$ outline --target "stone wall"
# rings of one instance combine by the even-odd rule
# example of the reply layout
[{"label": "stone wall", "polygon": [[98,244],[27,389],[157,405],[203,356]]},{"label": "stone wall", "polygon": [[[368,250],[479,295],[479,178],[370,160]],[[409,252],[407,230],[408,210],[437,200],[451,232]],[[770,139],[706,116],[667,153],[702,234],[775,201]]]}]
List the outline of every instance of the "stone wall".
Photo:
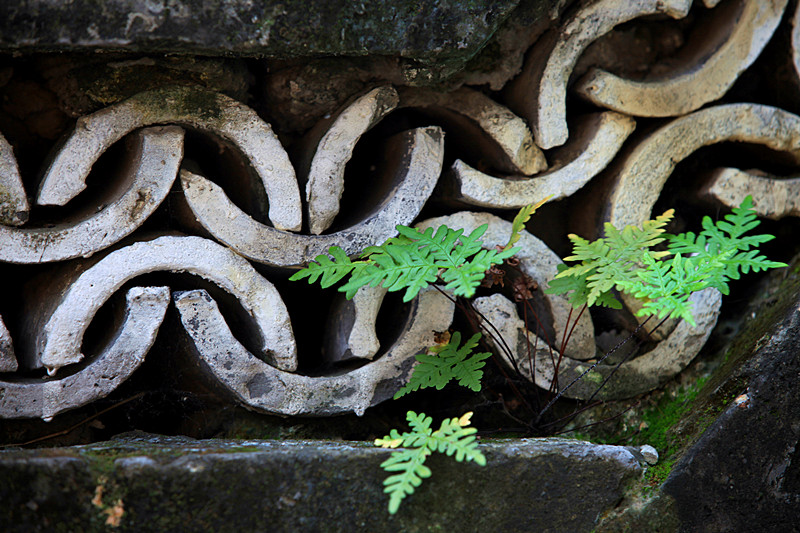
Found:
[{"label": "stone wall", "polygon": [[[778,235],[768,254],[787,263],[796,251],[800,153],[800,39],[796,1],[670,0],[563,2],[335,3],[308,10],[306,3],[107,2],[77,6],[58,2],[8,3],[0,8],[0,267],[5,282],[0,307],[0,413],[3,443],[87,444],[132,428],[201,438],[213,436],[305,436],[368,439],[385,434],[411,406],[442,417],[472,409],[487,432],[518,428],[523,402],[572,382],[556,412],[603,400],[590,424],[620,410],[640,414],[662,394],[714,369],[727,334],[717,324],[735,324],[750,294],[742,284],[727,301],[713,288],[693,296],[696,324],[672,321],[644,338],[634,358],[602,361],[585,374],[610,345],[637,329],[635,301],[620,313],[585,313],[568,329],[571,342],[557,365],[550,356],[572,315],[567,299],[542,293],[569,249],[568,232],[599,237],[606,221],[623,228],[676,208],[675,232],[697,229],[704,214],[718,218],[751,194],[767,232]],[[508,289],[483,292],[474,304],[509,341],[512,358],[487,367],[487,385],[479,395],[450,391],[386,403],[409,379],[415,356],[465,322],[447,295],[429,289],[407,304],[383,288],[361,289],[354,299],[287,279],[334,244],[352,256],[395,235],[397,224],[472,230],[486,222],[485,246],[504,245],[517,208],[544,203],[522,233],[518,270],[538,288],[529,298],[546,316],[542,328],[528,323]],[[682,503],[679,481],[673,480],[664,493]],[[544,435],[539,418],[522,429]],[[618,428],[614,443],[634,438]],[[536,339],[530,367],[527,338]]]}]

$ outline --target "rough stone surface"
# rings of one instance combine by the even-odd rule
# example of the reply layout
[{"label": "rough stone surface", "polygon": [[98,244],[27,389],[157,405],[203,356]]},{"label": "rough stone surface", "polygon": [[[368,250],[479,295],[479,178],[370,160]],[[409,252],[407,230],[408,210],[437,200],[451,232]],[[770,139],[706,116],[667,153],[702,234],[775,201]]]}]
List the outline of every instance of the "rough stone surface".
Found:
[{"label": "rough stone surface", "polygon": [[800,217],[800,178],[784,178],[755,171],[748,172],[733,168],[723,168],[713,171],[704,192],[711,197],[729,207],[738,207],[748,194],[752,197],[754,210],[761,216],[773,219],[778,219],[788,216]]},{"label": "rough stone surface", "polygon": [[655,14],[665,14],[675,18],[685,17],[691,5],[691,0],[640,0],[625,2],[614,0],[601,0],[580,7],[555,30],[544,35],[530,51],[522,73],[508,85],[505,91],[511,108],[529,121],[537,144],[544,150],[565,144],[569,136],[566,118],[566,103],[567,83],[580,55],[594,40],[610,31],[616,26],[638,17]]},{"label": "rough stone surface", "polygon": [[61,378],[49,377],[45,379],[18,379],[0,380],[0,418],[41,418],[47,421],[58,414],[107,396],[132,374],[140,365],[153,344],[169,303],[170,290],[166,287],[133,287],[126,293],[126,308],[124,317],[113,340],[85,366],[76,372]]},{"label": "rough stone surface", "polygon": [[575,84],[573,90],[596,105],[634,116],[672,116],[683,115],[723,96],[743,71],[753,63],[775,31],[781,19],[788,0],[749,1],[741,0],[737,2],[729,2],[717,9],[714,17],[707,19],[705,24],[695,29],[698,38],[684,47],[691,51],[677,61],[673,60],[667,71],[655,77],[638,80],[626,79],[603,70],[594,69]]},{"label": "rough stone surface", "polygon": [[381,490],[386,473],[378,466],[391,452],[363,443],[315,441],[202,441],[135,433],[105,443],[60,449],[0,451],[0,527],[9,533],[63,530],[74,531],[108,531],[111,516],[118,531],[230,531],[317,532],[359,531],[420,533],[432,531],[577,532],[590,531],[602,513],[617,503],[626,487],[643,471],[630,449],[561,439],[497,440],[479,445],[487,460],[487,467],[456,461],[437,453],[426,462],[434,473],[402,505],[394,517],[386,511],[388,498]]},{"label": "rough stone surface", "polygon": [[137,52],[179,52],[203,55],[253,55],[286,58],[317,55],[397,55],[431,62],[448,60],[463,63],[474,55],[517,5],[515,0],[496,1],[478,0],[443,5],[438,2],[315,2],[311,5],[304,1],[272,2],[178,0],[165,4],[133,0],[115,0],[98,7],[92,3],[64,4],[56,0],[38,0],[34,2],[5,2],[0,10],[0,47],[7,50],[26,50],[61,51],[81,49],[123,50]]},{"label": "rough stone surface", "polygon": [[400,107],[405,108],[410,107],[427,114],[434,118],[442,121],[449,142],[469,146],[470,151],[475,150],[479,152],[486,163],[499,172],[516,174],[529,175],[546,170],[547,164],[544,154],[535,144],[530,130],[523,120],[515,115],[507,108],[480,92],[464,88],[449,92],[439,92],[431,90],[414,88],[405,88],[400,93]]},{"label": "rough stone surface", "polygon": [[18,368],[18,364],[13,347],[13,341],[7,328],[1,317],[0,318],[0,372],[15,372]]},{"label": "rough stone surface", "polygon": [[264,355],[280,368],[291,371],[297,369],[297,353],[288,312],[277,290],[246,261],[225,247],[204,238],[185,236],[164,236],[148,241],[138,242],[111,252],[92,264],[88,263],[60,276],[56,276],[35,296],[30,298],[31,311],[26,322],[29,334],[24,337],[33,345],[21,362],[27,368],[47,367],[52,374],[62,366],[80,361],[85,357],[81,351],[83,335],[100,307],[128,281],[140,275],[156,271],[167,271],[192,273],[213,282],[237,298],[245,310],[253,317],[261,339],[260,347]]},{"label": "rough stone surface", "polygon": [[[43,227],[17,227],[0,226],[0,261],[12,263],[31,264],[66,260],[82,256],[86,257],[119,241],[140,227],[166,197],[176,177],[183,154],[183,129],[172,126],[141,129],[130,136],[122,167],[118,173],[108,178],[113,184],[104,197],[98,201],[99,206],[88,211],[82,219],[47,225]],[[81,159],[85,154],[69,154],[69,158],[77,165],[84,163]],[[11,208],[8,204],[2,203],[2,208]]]},{"label": "rough stone surface", "polygon": [[299,189],[293,167],[283,147],[271,128],[251,109],[222,94],[191,88],[175,86],[144,92],[87,116],[79,118],[74,130],[49,166],[40,185],[37,197],[37,205],[64,205],[86,188],[86,180],[92,165],[108,147],[135,129],[154,124],[177,124],[208,131],[231,143],[238,148],[261,180],[269,200],[269,219],[276,228],[292,231],[300,230],[302,219]]},{"label": "rough stone surface", "polygon": [[299,173],[300,179],[306,183],[306,205],[308,216],[308,226],[311,233],[317,235],[328,229],[339,212],[341,199],[345,185],[344,176],[347,163],[352,157],[354,147],[363,134],[371,128],[396,107],[399,101],[396,90],[389,86],[384,86],[372,90],[346,105],[332,118],[321,122],[311,130],[303,142],[308,146],[305,156],[298,164],[302,169]]},{"label": "rough stone surface", "polygon": [[284,415],[326,415],[350,412],[362,415],[367,408],[389,398],[409,380],[415,355],[435,344],[436,333],[446,331],[452,322],[454,307],[452,302],[436,290],[429,288],[421,292],[411,303],[405,323],[399,324],[400,334],[398,340],[372,361],[356,368],[336,375],[308,376],[286,372],[265,363],[249,352],[231,333],[214,300],[203,290],[175,293],[175,304],[181,316],[182,323],[193,343],[196,354],[216,380],[229,390],[235,399],[251,409]]},{"label": "rough stone surface", "polygon": [[797,354],[800,347],[800,281],[796,260],[787,271],[775,273],[759,286],[756,301],[745,309],[746,315],[736,336],[726,347],[724,361],[715,371],[682,417],[668,432],[679,449],[664,468],[662,485],[643,493],[641,487],[633,490],[624,503],[596,529],[603,533],[634,531],[691,533],[702,532],[758,531],[781,533],[796,530],[796,519],[800,504],[800,464],[797,457],[800,393],[796,384],[800,366]]},{"label": "rough stone surface", "polygon": [[611,112],[587,115],[579,120],[567,144],[553,152],[551,169],[529,177],[516,175],[503,177],[495,177],[473,168],[461,160],[457,160],[445,175],[447,181],[447,198],[466,204],[494,208],[518,208],[543,201],[556,201],[572,195],[607,166],[618,153],[622,145],[635,128],[635,122],[631,117]]},{"label": "rough stone surface", "polygon": [[201,176],[185,171],[181,171],[181,181],[188,205],[200,223],[215,237],[249,259],[273,266],[288,267],[303,266],[320,254],[325,254],[330,246],[337,245],[350,255],[359,253],[368,246],[380,244],[396,234],[396,224],[409,224],[416,218],[432,192],[440,174],[444,155],[444,140],[441,130],[435,126],[411,130],[395,135],[387,141],[386,154],[378,171],[376,188],[383,188],[385,196],[373,202],[371,211],[350,227],[322,235],[302,235],[285,232],[258,222],[230,201],[221,187]]}]

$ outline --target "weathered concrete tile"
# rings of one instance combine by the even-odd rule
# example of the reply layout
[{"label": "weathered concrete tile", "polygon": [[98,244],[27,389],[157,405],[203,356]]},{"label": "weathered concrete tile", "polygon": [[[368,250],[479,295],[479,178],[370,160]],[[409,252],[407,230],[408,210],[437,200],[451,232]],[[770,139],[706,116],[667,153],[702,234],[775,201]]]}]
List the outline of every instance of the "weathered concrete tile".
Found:
[{"label": "weathered concrete tile", "polygon": [[587,115],[579,120],[568,143],[555,151],[552,157],[553,165],[546,171],[529,177],[516,175],[504,177],[491,176],[471,167],[459,159],[443,176],[449,181],[446,199],[472,205],[494,208],[520,208],[526,205],[535,204],[550,197],[549,201],[555,201],[574,194],[607,166],[617,154],[625,141],[635,128],[635,122],[631,117],[612,112]]},{"label": "weathered concrete tile", "polygon": [[389,86],[383,86],[372,90],[344,105],[333,117],[318,124],[303,138],[303,143],[306,147],[298,163],[300,180],[305,182],[306,205],[308,216],[308,226],[311,233],[317,235],[329,228],[340,209],[340,201],[345,188],[344,176],[346,165],[351,158],[356,144],[363,134],[374,126],[397,106],[399,99],[396,90]]},{"label": "weathered concrete tile", "polygon": [[0,418],[41,418],[47,420],[58,414],[107,396],[132,374],[140,365],[153,343],[169,303],[170,293],[168,287],[133,287],[126,294],[126,308],[125,315],[113,340],[83,368],[76,372],[61,378],[0,380]]},{"label": "weathered concrete tile", "polygon": [[144,92],[87,116],[79,118],[74,129],[48,168],[40,185],[36,201],[38,205],[64,205],[86,188],[85,181],[94,162],[111,145],[135,129],[156,124],[177,124],[210,132],[230,142],[240,150],[261,180],[269,200],[269,219],[276,228],[291,231],[299,231],[302,220],[299,190],[293,167],[283,147],[270,127],[250,108],[224,95],[193,88],[176,86]]},{"label": "weathered concrete tile", "polygon": [[198,220],[212,235],[245,257],[269,265],[283,267],[301,267],[320,254],[325,254],[330,246],[339,245],[349,256],[358,253],[368,246],[380,244],[397,233],[395,228],[396,224],[410,224],[418,215],[426,201],[432,193],[441,171],[444,149],[442,132],[437,126],[401,132],[388,140],[385,161],[386,176],[381,179],[392,184],[389,196],[361,221],[346,229],[322,235],[308,235],[292,234],[258,222],[234,205],[219,186],[200,176],[186,171],[181,171],[181,181],[187,203]]},{"label": "weathered concrete tile", "polygon": [[[107,202],[103,202],[84,218],[40,227],[19,227],[0,226],[0,261],[12,263],[29,264],[59,261],[90,255],[119,241],[137,229],[156,209],[166,197],[176,177],[183,153],[183,129],[173,126],[142,129],[132,133],[127,143],[125,156],[126,160],[118,175],[109,177],[117,186],[110,189]],[[76,162],[82,158],[79,154],[72,154]]]},{"label": "weathered concrete tile", "polygon": [[506,87],[505,92],[510,108],[528,120],[538,146],[547,149],[562,145],[567,141],[569,135],[566,117],[566,96],[568,79],[580,55],[594,40],[610,31],[617,25],[645,15],[664,14],[674,18],[685,17],[691,5],[691,0],[640,0],[625,2],[614,0],[600,0],[580,7],[569,17],[565,19],[559,28],[544,35],[532,48],[521,74]]},{"label": "weathered concrete tile", "polygon": [[367,408],[391,397],[409,379],[415,355],[434,345],[436,332],[446,331],[452,323],[453,303],[437,291],[428,288],[411,302],[405,323],[399,325],[402,333],[393,345],[385,348],[385,352],[359,367],[337,375],[313,377],[286,372],[262,361],[247,350],[231,333],[214,300],[203,290],[177,292],[174,297],[184,327],[193,342],[197,357],[203,361],[214,379],[227,388],[236,400],[251,409],[285,415],[326,415],[349,412],[361,415]]},{"label": "weathered concrete tile", "polygon": [[777,28],[788,0],[769,0],[756,2],[740,0],[736,2],[728,2],[715,10],[715,16],[707,18],[702,25],[694,30],[698,36],[695,41],[690,40],[684,48],[695,47],[679,61],[670,58],[672,63],[667,71],[641,80],[626,79],[601,69],[593,69],[576,83],[573,90],[596,105],[631,115],[655,117],[674,116],[686,114],[722,97],[739,77],[757,58]]},{"label": "weathered concrete tile", "polygon": [[129,280],[146,273],[161,271],[182,272],[194,274],[213,282],[237,298],[243,307],[253,318],[259,331],[263,355],[284,370],[293,371],[297,366],[296,347],[287,310],[277,290],[245,260],[227,248],[203,238],[180,236],[162,236],[149,241],[137,242],[111,252],[98,260],[79,266],[76,270],[55,278],[35,297],[26,321],[27,332],[25,338],[32,346],[24,352],[20,364],[26,368],[46,367],[51,374],[66,365],[80,361],[84,358],[81,348],[84,333],[100,307]]}]

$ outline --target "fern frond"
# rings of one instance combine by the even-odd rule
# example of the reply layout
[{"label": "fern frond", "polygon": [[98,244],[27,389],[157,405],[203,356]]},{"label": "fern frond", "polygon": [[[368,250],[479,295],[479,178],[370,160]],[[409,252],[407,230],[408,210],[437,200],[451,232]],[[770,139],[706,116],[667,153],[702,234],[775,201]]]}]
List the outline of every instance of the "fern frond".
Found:
[{"label": "fern frond", "polygon": [[485,364],[485,360],[491,356],[489,352],[472,353],[479,341],[481,334],[476,333],[460,347],[461,337],[460,332],[454,332],[449,343],[429,348],[430,354],[419,354],[415,356],[417,363],[414,367],[410,381],[395,393],[394,398],[399,398],[418,389],[434,387],[439,391],[452,380],[457,380],[459,384],[477,392],[481,389],[480,381],[484,375],[482,369]]},{"label": "fern frond", "polygon": [[467,460],[483,466],[487,461],[478,448],[475,434],[478,430],[469,427],[472,412],[467,413],[459,418],[455,418],[444,420],[437,431],[431,431],[432,418],[408,410],[407,419],[411,428],[410,432],[401,433],[393,429],[384,439],[376,439],[375,444],[385,448],[396,448],[402,444],[407,448],[397,450],[380,465],[388,472],[397,472],[384,480],[384,492],[390,495],[388,509],[390,514],[395,514],[404,498],[413,493],[423,480],[431,475],[431,470],[423,463],[432,452],[437,451],[453,456],[460,462]]}]

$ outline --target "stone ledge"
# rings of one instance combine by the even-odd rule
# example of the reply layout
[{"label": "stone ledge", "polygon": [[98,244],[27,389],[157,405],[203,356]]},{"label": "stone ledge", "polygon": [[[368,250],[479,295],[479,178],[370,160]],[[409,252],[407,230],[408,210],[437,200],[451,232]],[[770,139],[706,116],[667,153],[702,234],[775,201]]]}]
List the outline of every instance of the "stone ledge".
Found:
[{"label": "stone ledge", "polygon": [[408,531],[590,531],[603,512],[617,504],[626,488],[643,471],[631,449],[563,439],[499,440],[481,444],[488,465],[460,464],[436,453],[428,462],[434,474],[391,517],[386,510],[388,499],[382,492],[382,481],[386,475],[378,466],[391,452],[358,442],[197,440],[132,432],[109,442],[78,447],[0,451],[0,528],[4,531],[104,531],[112,521],[118,531]]},{"label": "stone ledge", "polygon": [[36,0],[27,2],[11,1],[0,4],[0,50],[52,51],[83,50],[123,50],[127,52],[160,52],[211,55],[253,55],[283,58],[317,55],[393,55],[431,61],[447,59],[468,60],[483,46],[517,5],[520,0],[472,0],[445,4],[432,0],[405,2],[382,0],[366,2],[309,2],[302,0],[255,2],[244,0],[221,1],[179,0],[156,2],[129,0],[63,2],[59,0]]}]

